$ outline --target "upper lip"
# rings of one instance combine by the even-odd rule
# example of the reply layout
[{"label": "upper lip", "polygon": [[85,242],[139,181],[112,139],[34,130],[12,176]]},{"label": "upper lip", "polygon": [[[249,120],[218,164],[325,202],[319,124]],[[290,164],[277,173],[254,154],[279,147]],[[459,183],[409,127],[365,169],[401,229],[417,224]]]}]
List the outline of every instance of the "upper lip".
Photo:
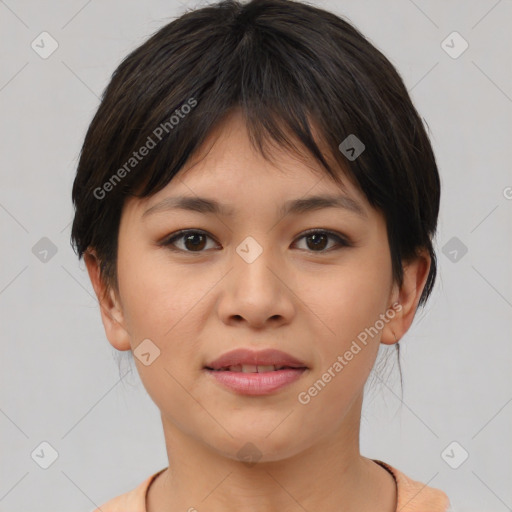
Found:
[{"label": "upper lip", "polygon": [[286,366],[297,368],[308,368],[303,362],[288,354],[279,350],[271,349],[256,351],[248,349],[236,349],[223,354],[219,357],[205,366],[207,368],[217,370],[226,367],[238,365],[263,365]]}]

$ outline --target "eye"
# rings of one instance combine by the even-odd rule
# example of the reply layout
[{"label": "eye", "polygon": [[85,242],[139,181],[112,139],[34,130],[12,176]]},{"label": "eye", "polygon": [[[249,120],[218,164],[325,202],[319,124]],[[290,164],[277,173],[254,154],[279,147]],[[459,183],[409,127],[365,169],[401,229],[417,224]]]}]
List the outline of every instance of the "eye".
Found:
[{"label": "eye", "polygon": [[[186,252],[203,252],[207,245],[207,239],[213,240],[214,239],[204,232],[199,230],[182,230],[163,240],[160,244],[167,247],[172,250]],[[333,246],[326,250],[326,242],[330,239],[335,241],[334,247],[348,247],[352,246],[351,242],[345,237],[340,234],[326,230],[313,229],[308,231],[298,238],[297,240],[305,239],[307,247],[305,250],[309,250],[312,252],[326,252],[332,250]],[[183,242],[182,248],[177,245],[178,241]]]},{"label": "eye", "polygon": [[[329,249],[325,249],[328,238],[336,240],[334,247],[348,247],[352,245],[347,238],[337,233],[325,230],[320,230],[316,229],[314,230],[309,230],[297,239],[300,240],[305,239],[308,248],[313,248],[311,252],[326,252],[332,250],[332,245]],[[311,243],[307,242],[311,241]]]},{"label": "eye", "polygon": [[[202,252],[206,245],[205,240],[208,239],[214,240],[211,237],[202,231],[196,230],[182,230],[161,242],[161,245],[169,247],[171,250],[187,252]],[[176,247],[176,241],[183,240],[184,248],[180,247]]]}]

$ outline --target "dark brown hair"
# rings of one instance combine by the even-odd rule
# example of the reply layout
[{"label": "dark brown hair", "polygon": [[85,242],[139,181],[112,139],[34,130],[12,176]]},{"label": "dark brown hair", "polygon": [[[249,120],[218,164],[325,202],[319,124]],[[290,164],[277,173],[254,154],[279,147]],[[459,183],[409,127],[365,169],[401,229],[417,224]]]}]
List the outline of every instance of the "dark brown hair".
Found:
[{"label": "dark brown hair", "polygon": [[[421,306],[430,295],[436,276],[436,259],[432,243],[436,228],[440,197],[440,182],[435,159],[426,131],[400,76],[390,61],[351,24],[337,15],[304,3],[288,0],[253,0],[247,3],[225,0],[184,14],[159,30],[124,59],[115,71],[86,134],[72,191],[75,213],[71,237],[73,248],[80,259],[88,248],[94,248],[100,261],[102,277],[108,285],[118,290],[116,267],[118,231],[124,200],[129,196],[146,197],[159,191],[168,184],[218,123],[236,107],[243,112],[253,144],[265,155],[265,141],[272,141],[283,147],[306,150],[315,157],[328,174],[338,182],[342,170],[362,191],[372,206],[383,212],[386,220],[394,279],[401,285],[403,277],[402,263],[424,248],[431,255],[431,267],[420,301]],[[340,150],[339,145],[352,133],[365,145],[364,151],[353,160]],[[143,146],[149,149],[139,158]],[[327,161],[339,163],[338,169]]]}]

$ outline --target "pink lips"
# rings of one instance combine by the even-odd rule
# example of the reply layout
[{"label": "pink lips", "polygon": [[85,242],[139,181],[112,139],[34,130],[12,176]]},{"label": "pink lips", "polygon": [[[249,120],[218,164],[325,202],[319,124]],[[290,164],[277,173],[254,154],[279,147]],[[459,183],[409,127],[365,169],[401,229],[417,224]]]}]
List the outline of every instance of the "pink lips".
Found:
[{"label": "pink lips", "polygon": [[[247,349],[238,349],[227,353],[205,366],[205,370],[222,385],[240,394],[249,395],[266,395],[278,390],[299,379],[308,368],[303,362],[290,355],[278,350],[270,349],[255,352]],[[247,373],[240,371],[240,366],[248,366],[264,366],[287,367],[280,369],[276,369],[272,371],[265,371],[260,373],[254,372]],[[233,371],[227,368],[239,367]]]},{"label": "pink lips", "polygon": [[258,351],[254,351],[247,349],[237,349],[226,353],[206,365],[206,367],[215,370],[230,366],[243,365],[264,365],[287,366],[295,368],[306,368],[306,364],[284,352],[273,349],[269,349]]},{"label": "pink lips", "polygon": [[286,369],[273,371],[262,373],[247,373],[228,371],[221,371],[207,370],[209,374],[219,382],[228,388],[240,394],[251,395],[266,395],[278,390],[291,383],[299,379],[306,369]]}]

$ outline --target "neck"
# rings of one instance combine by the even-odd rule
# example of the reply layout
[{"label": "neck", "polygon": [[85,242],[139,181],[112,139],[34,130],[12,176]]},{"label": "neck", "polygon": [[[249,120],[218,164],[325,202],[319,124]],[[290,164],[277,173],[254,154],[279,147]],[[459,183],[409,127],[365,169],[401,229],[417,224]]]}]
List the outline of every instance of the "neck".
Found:
[{"label": "neck", "polygon": [[[258,463],[244,462],[235,457],[220,453],[179,429],[175,424],[162,418],[170,467],[158,477],[150,488],[147,499],[147,512],[166,512],[206,508],[211,512],[237,512],[241,510],[249,512],[279,512],[284,509],[300,512],[316,510],[351,512],[374,509],[384,512],[394,512],[396,505],[396,492],[394,479],[384,468],[359,454],[359,422],[346,417],[339,429],[328,435],[320,436],[309,446],[288,456],[271,461],[267,451]],[[354,411],[353,418],[360,418],[360,402]],[[257,445],[263,447],[264,440]]]}]

